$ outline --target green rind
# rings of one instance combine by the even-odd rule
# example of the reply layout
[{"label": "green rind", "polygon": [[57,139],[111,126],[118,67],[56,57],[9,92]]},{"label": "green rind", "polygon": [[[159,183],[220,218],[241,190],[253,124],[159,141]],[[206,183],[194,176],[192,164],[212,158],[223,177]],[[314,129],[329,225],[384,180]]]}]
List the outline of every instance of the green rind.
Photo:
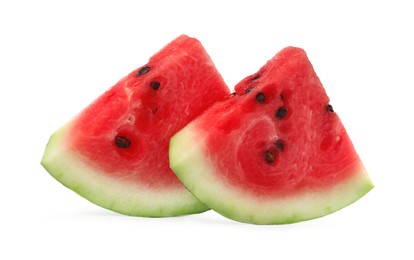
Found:
[{"label": "green rind", "polygon": [[256,198],[224,182],[223,178],[219,178],[213,162],[209,160],[205,152],[205,137],[208,133],[201,133],[194,123],[191,123],[173,136],[170,142],[170,166],[182,182],[198,199],[217,212],[228,218],[242,222],[257,224],[287,224],[321,217],[334,212],[356,201],[373,188],[373,184],[368,175],[362,167],[360,172],[355,173],[352,178],[327,189],[303,193],[294,197],[278,198]]},{"label": "green rind", "polygon": [[156,190],[146,187],[138,183],[134,183],[125,179],[113,177],[100,171],[95,169],[85,161],[85,159],[74,151],[68,148],[65,137],[70,124],[68,124],[57,131],[52,135],[47,144],[41,163],[46,170],[57,180],[67,187],[95,204],[107,209],[126,215],[150,217],[163,217],[200,213],[209,209],[183,187],[175,187]]}]

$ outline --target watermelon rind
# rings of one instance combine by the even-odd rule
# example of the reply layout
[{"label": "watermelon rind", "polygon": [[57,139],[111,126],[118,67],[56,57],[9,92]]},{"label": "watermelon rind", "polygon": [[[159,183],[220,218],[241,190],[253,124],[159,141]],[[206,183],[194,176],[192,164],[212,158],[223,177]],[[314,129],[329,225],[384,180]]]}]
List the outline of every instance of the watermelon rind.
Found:
[{"label": "watermelon rind", "polygon": [[242,222],[256,224],[287,224],[321,217],[334,212],[354,202],[363,196],[373,188],[373,184],[363,166],[359,167],[360,171],[355,173],[352,177],[333,186],[318,190],[304,192],[297,195],[280,198],[268,197],[256,197],[247,195],[243,190],[223,181],[219,176],[219,172],[215,167],[216,163],[208,156],[206,142],[207,133],[197,128],[197,124],[192,122],[171,138],[170,145],[170,166],[181,181],[198,199],[220,214],[228,218]]},{"label": "watermelon rind", "polygon": [[65,142],[65,138],[71,125],[70,121],[69,123],[54,133],[50,138],[47,144],[41,163],[46,170],[58,181],[81,196],[98,205],[104,208],[126,215],[150,217],[163,217],[200,213],[209,209],[184,188],[178,189],[175,187],[154,190],[122,177],[116,178],[113,175],[103,174],[101,170],[93,168],[81,154],[75,150],[69,149]]}]

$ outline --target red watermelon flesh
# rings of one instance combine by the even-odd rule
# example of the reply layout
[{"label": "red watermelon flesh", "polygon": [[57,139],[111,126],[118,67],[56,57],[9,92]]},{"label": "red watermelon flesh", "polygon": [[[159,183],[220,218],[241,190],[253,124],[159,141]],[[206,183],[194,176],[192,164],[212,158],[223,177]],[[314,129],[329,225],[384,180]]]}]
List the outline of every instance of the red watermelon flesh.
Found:
[{"label": "red watermelon flesh", "polygon": [[235,86],[235,91],[228,100],[214,106],[179,132],[172,138],[170,146],[170,165],[178,177],[193,194],[211,208],[227,217],[244,222],[261,224],[290,223],[323,216],[344,207],[361,197],[373,187],[372,183],[338,115],[334,110],[325,91],[304,51],[294,47],[287,47],[280,52],[256,73],[244,79]]},{"label": "red watermelon flesh", "polygon": [[148,63],[130,73],[91,104],[65,126],[56,132],[51,138],[46,148],[42,163],[52,176],[87,199],[101,206],[124,214],[146,216],[168,216],[195,213],[204,211],[208,208],[196,199],[181,183],[169,167],[168,154],[169,139],[176,132],[198,116],[215,102],[224,100],[229,94],[229,90],[206,52],[198,40],[182,35],[170,43],[149,59]]}]

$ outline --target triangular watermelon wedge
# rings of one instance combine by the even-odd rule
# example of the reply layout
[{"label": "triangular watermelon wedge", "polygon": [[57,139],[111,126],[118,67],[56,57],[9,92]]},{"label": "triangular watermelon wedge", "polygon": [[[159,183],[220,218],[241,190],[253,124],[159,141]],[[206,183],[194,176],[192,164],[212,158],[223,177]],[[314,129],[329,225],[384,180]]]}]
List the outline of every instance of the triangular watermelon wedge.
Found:
[{"label": "triangular watermelon wedge", "polygon": [[209,208],[194,197],[180,182],[169,167],[168,154],[169,139],[175,133],[213,104],[228,97],[230,92],[199,40],[182,35],[167,45],[149,59],[148,63],[127,75],[53,135],[48,143],[41,163],[53,177],[66,186],[92,202],[103,207],[123,214],[155,217],[170,216],[203,212]]},{"label": "triangular watermelon wedge", "polygon": [[243,222],[261,224],[274,224],[291,223],[321,217],[344,207],[360,198],[371,189],[373,185],[338,115],[334,110],[324,89],[305,53],[301,48],[287,47],[280,52],[256,73],[244,79],[235,86],[235,91],[229,99],[214,106],[175,135],[170,141],[170,164],[172,169],[187,188],[200,200],[212,209],[229,218]]}]

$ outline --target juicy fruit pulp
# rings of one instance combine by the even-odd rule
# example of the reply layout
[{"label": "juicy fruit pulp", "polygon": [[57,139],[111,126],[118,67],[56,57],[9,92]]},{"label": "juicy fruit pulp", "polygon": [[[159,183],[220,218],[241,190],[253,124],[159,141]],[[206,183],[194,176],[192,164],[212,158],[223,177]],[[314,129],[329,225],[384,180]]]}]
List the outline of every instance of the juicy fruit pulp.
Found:
[{"label": "juicy fruit pulp", "polygon": [[52,136],[46,148],[42,163],[47,170],[59,181],[82,196],[101,206],[124,214],[146,216],[169,216],[202,212],[209,209],[187,191],[169,167],[168,152],[169,139],[176,132],[214,103],[225,99],[230,92],[210,58],[198,40],[182,35],[170,43],[149,59],[147,64],[130,73],[96,100],[71,121]]},{"label": "juicy fruit pulp", "polygon": [[333,110],[328,98],[304,51],[298,48],[288,47],[279,53],[255,74],[244,79],[235,86],[235,91],[227,101],[215,105],[175,135],[170,142],[170,165],[178,177],[193,194],[211,208],[228,217],[240,221],[259,224],[290,223],[323,216],[344,207],[361,197],[373,187],[364,167],[338,116]]}]

